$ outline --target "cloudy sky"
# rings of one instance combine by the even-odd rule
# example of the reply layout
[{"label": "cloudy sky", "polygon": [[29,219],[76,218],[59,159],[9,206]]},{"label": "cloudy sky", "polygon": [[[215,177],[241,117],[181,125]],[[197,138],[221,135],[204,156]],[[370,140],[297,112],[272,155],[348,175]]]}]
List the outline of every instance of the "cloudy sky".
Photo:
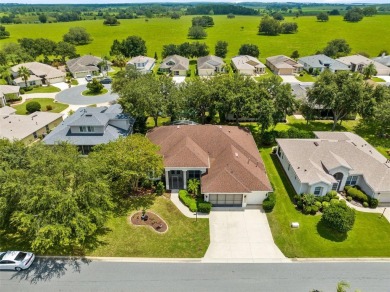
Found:
[{"label": "cloudy sky", "polygon": [[11,3],[34,4],[60,4],[64,3],[69,4],[80,4],[84,3],[91,4],[117,3],[133,3],[160,2],[177,2],[181,3],[186,2],[288,2],[311,3],[389,3],[390,0],[288,0],[238,0],[189,0],[128,0],[0,0],[0,3]]}]

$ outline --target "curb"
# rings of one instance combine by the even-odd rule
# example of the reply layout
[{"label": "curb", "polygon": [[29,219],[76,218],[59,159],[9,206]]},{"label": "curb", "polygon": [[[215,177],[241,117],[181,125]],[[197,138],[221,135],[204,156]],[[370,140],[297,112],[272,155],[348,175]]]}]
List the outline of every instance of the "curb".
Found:
[{"label": "curb", "polygon": [[144,258],[122,257],[97,257],[87,256],[83,257],[73,256],[36,256],[36,258],[47,259],[71,260],[91,260],[103,262],[118,262],[141,263],[149,263],[147,262],[154,263],[201,263],[202,258]]}]

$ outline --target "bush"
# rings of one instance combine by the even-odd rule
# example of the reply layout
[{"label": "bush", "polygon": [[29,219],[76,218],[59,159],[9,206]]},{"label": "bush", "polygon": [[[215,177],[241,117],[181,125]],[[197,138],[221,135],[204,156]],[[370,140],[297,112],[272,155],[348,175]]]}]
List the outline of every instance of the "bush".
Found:
[{"label": "bush", "polygon": [[347,196],[347,198],[346,198],[348,202],[352,201],[352,197],[351,196]]},{"label": "bush", "polygon": [[378,200],[374,198],[370,198],[369,204],[370,208],[376,208],[378,206],[379,202]]},{"label": "bush", "polygon": [[310,206],[304,206],[303,211],[304,214],[310,214],[312,210],[312,207]]},{"label": "bush", "polygon": [[198,205],[198,211],[202,213],[208,213],[206,214],[210,213],[212,205],[210,204],[212,203],[206,202],[200,202]]},{"label": "bush", "polygon": [[352,187],[350,186],[345,186],[344,189],[346,192]]},{"label": "bush", "polygon": [[29,87],[26,87],[25,86],[24,91],[30,91],[34,88],[31,86],[27,86]]},{"label": "bush", "polygon": [[346,233],[352,229],[355,221],[355,214],[354,210],[343,204],[332,204],[331,202],[330,206],[325,209],[321,219],[326,225],[335,230],[342,233]]},{"label": "bush", "polygon": [[369,205],[367,202],[363,202],[363,207],[367,208]]},{"label": "bush", "polygon": [[46,109],[47,111],[51,111],[53,109],[52,105],[46,105]]},{"label": "bush", "polygon": [[330,203],[326,201],[325,201],[323,202],[322,203],[322,209],[323,211],[330,206]]},{"label": "bush", "polygon": [[20,94],[25,94],[25,90],[24,89],[20,89]]},{"label": "bush", "polygon": [[41,106],[39,102],[33,101],[26,103],[26,109],[28,113],[32,113],[38,111],[42,110],[41,109]]},{"label": "bush", "polygon": [[311,206],[311,210],[310,214],[315,215],[319,210],[319,208],[318,207],[314,205],[315,206]]},{"label": "bush", "polygon": [[337,199],[331,199],[330,202],[330,204],[339,204],[339,200]]},{"label": "bush", "polygon": [[103,89],[104,87],[98,80],[94,78],[92,81],[87,84],[87,88],[89,89],[89,92],[96,94],[100,93]]},{"label": "bush", "polygon": [[296,201],[298,202],[296,203],[299,210],[300,208],[300,211],[303,207],[303,201],[302,200],[298,200],[300,201]]},{"label": "bush", "polygon": [[272,212],[273,209],[276,203],[276,197],[274,193],[270,193],[267,198],[263,201],[263,208],[265,212]]},{"label": "bush", "polygon": [[318,201],[317,202],[316,201],[314,205],[320,209],[322,207],[322,203]]},{"label": "bush", "polygon": [[179,198],[182,203],[188,207],[191,212],[195,212],[197,211],[197,207],[196,200],[191,196],[190,196],[186,190],[180,190],[179,193]]},{"label": "bush", "polygon": [[333,191],[328,192],[327,194],[331,199],[335,199],[338,198],[338,193],[337,192],[332,190]]},{"label": "bush", "polygon": [[165,186],[163,182],[161,181],[159,181],[156,186],[156,193],[159,197],[160,196],[165,192]]},{"label": "bush", "polygon": [[331,198],[330,196],[326,195],[322,197],[322,201],[325,202],[330,202]]},{"label": "bush", "polygon": [[353,198],[353,199],[362,203],[366,202],[367,204],[369,201],[369,199],[367,195],[361,191],[356,188],[353,187],[348,189],[347,194]]}]

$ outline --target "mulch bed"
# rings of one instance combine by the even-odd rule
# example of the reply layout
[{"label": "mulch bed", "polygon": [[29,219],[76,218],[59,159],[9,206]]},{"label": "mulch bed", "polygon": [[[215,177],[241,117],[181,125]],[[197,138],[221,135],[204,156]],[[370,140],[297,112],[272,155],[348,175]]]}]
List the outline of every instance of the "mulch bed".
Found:
[{"label": "mulch bed", "polygon": [[146,212],[145,215],[145,220],[142,219],[142,211],[140,211],[132,215],[130,220],[132,224],[136,225],[145,226],[149,226],[153,228],[156,232],[163,233],[167,231],[168,227],[166,223],[157,215],[151,212]]}]

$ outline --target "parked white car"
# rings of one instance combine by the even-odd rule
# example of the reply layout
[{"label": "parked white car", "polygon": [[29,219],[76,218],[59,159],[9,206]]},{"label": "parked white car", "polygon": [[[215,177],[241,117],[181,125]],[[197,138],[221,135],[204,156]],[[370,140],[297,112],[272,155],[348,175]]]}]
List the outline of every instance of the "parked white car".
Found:
[{"label": "parked white car", "polygon": [[91,82],[93,79],[91,75],[87,75],[86,74],[85,79],[87,82]]},{"label": "parked white car", "polygon": [[30,252],[14,251],[8,251],[6,252],[0,252],[0,270],[13,270],[20,271],[29,268],[33,262],[35,258],[34,254]]}]

